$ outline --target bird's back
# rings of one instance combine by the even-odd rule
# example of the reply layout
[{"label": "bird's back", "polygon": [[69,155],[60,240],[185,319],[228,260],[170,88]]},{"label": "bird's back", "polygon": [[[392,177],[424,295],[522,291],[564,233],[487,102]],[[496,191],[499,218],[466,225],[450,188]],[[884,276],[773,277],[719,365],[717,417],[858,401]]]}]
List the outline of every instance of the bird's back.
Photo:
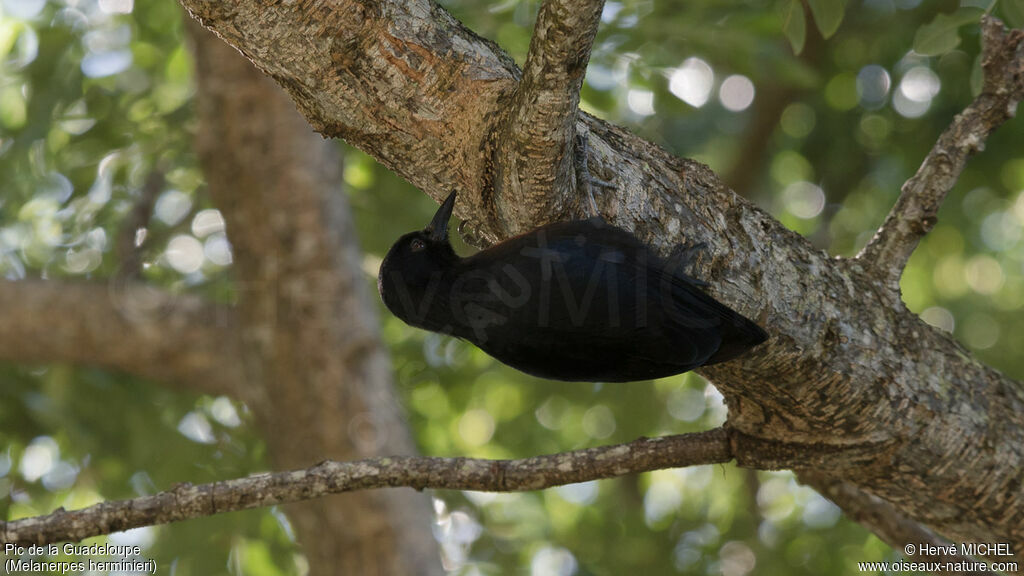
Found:
[{"label": "bird's back", "polygon": [[679,373],[704,364],[727,360],[764,339],[764,333],[756,325],[702,292],[681,270],[674,269],[631,234],[596,219],[551,224],[506,241],[463,260],[450,274],[450,313],[454,320],[452,333],[473,342],[498,359],[528,373],[552,379],[598,381],[626,381],[648,379]]}]

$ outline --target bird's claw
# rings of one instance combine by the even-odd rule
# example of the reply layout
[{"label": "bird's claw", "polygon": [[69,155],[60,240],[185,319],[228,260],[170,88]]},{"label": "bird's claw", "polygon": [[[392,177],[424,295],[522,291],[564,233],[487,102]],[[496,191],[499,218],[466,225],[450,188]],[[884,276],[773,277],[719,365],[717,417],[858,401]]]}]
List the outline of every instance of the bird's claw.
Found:
[{"label": "bird's claw", "polygon": [[589,203],[593,216],[600,216],[599,210],[593,194],[593,187],[612,189],[616,187],[614,183],[597,178],[590,173],[589,166],[589,131],[585,129],[577,135],[577,144],[575,148],[576,156],[576,164],[578,172],[577,177],[577,183],[582,185],[587,195]]},{"label": "bird's claw", "polygon": [[707,252],[708,244],[703,241],[691,244],[678,245],[674,248],[669,258],[670,261],[675,264],[676,274],[688,281],[702,288],[708,287],[709,283],[693,276],[687,271],[693,267],[700,253]]}]

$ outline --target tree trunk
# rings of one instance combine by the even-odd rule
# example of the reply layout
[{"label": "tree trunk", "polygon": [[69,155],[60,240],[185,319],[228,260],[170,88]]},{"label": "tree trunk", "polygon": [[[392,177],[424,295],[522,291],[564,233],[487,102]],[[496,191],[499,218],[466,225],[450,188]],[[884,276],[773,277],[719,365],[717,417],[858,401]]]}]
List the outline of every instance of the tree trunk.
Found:
[{"label": "tree trunk", "polygon": [[[413,454],[414,447],[395,398],[388,356],[380,341],[375,313],[361,274],[360,255],[346,198],[340,189],[340,162],[337,148],[311,131],[285,94],[230,47],[194,23],[188,27],[196,58],[198,126],[197,147],[212,199],[224,216],[233,250],[242,363],[248,380],[240,394],[254,409],[275,469],[301,468],[325,459],[350,459],[383,454]],[[314,574],[441,574],[438,552],[432,536],[428,497],[408,491],[360,492],[286,507]]]}]

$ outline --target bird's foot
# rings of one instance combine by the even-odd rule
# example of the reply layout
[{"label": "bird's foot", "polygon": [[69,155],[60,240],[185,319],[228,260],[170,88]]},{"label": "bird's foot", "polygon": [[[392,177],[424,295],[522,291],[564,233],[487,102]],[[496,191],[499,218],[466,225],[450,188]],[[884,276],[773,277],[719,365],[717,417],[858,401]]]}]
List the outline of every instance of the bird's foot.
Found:
[{"label": "bird's foot", "polygon": [[585,129],[576,136],[578,140],[575,149],[576,154],[577,178],[577,182],[583,189],[586,193],[593,216],[600,217],[598,207],[594,197],[593,190],[594,187],[614,189],[616,184],[595,177],[590,173],[589,164],[590,155],[589,152],[589,130]]}]

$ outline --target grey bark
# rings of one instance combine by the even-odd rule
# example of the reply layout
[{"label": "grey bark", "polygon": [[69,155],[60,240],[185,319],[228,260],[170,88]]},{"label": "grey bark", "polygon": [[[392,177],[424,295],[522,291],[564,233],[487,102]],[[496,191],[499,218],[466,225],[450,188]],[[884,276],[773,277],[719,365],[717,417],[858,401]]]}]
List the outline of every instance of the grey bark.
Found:
[{"label": "grey bark", "polygon": [[[702,370],[722,392],[729,407],[728,428],[747,434],[812,450],[824,445],[836,451],[812,470],[891,503],[898,510],[953,540],[1012,542],[1019,561],[1024,550],[1024,509],[1020,471],[1024,465],[1024,387],[976,360],[956,342],[906,310],[886,268],[903,262],[832,259],[730,190],[704,165],[676,157],[622,129],[581,113],[576,130],[590,132],[591,170],[617,186],[614,194],[604,194],[603,216],[666,253],[682,243],[705,242],[708,250],[696,263],[697,274],[711,283],[710,293],[768,329],[772,340],[742,360]],[[429,0],[265,5],[255,0],[221,3],[181,0],[193,15],[237,48],[284,87],[313,126],[325,135],[344,137],[437,199],[460,189],[458,215],[470,219],[479,236],[494,242],[517,230],[582,213],[573,182],[553,182],[548,202],[565,210],[545,212],[513,207],[534,201],[515,189],[493,194],[494,143],[490,137],[503,123],[521,74],[495,45],[472,34]],[[1009,110],[1020,97],[1020,34],[986,34],[1007,63],[989,85],[1010,86],[1002,98]],[[504,222],[505,214],[529,214],[537,221]],[[738,455],[740,465],[758,466],[758,454]]]},{"label": "grey bark", "polygon": [[49,515],[0,524],[0,543],[9,542],[25,545],[80,539],[135,527],[177,521],[231,511],[305,500],[330,494],[373,488],[407,486],[420,490],[427,488],[508,492],[534,490],[584,481],[658,469],[730,461],[732,455],[728,433],[721,428],[707,432],[641,440],[627,444],[608,446],[518,460],[488,460],[464,458],[387,457],[348,462],[326,461],[310,469],[254,475],[247,478],[195,486],[181,485],[159,494],[117,502],[107,502],[74,511],[60,510]]},{"label": "grey bark", "polygon": [[[540,218],[543,213],[564,211],[564,197],[550,193],[555,185],[575,185],[575,167],[574,158],[577,115],[581,88],[605,0],[552,0],[541,4],[521,79],[512,98],[504,124],[495,135],[494,194],[500,220],[510,232],[524,231],[523,226]],[[512,198],[526,201],[504,202],[500,197],[507,192]]]}]

